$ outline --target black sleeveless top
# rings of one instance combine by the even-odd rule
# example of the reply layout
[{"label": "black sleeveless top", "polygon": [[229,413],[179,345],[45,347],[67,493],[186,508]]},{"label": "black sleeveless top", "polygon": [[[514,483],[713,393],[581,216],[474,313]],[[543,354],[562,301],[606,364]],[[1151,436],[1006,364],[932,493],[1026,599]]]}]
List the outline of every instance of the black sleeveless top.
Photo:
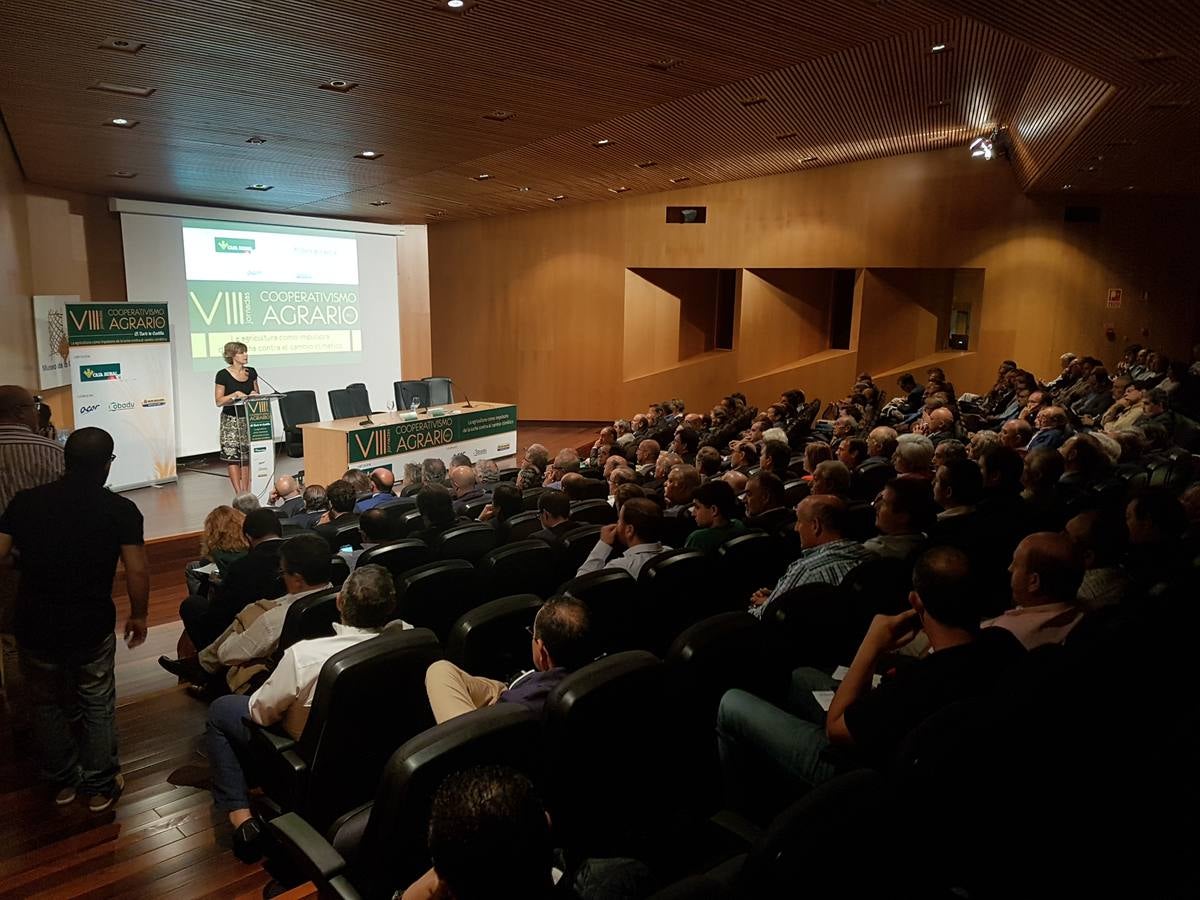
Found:
[{"label": "black sleeveless top", "polygon": [[[247,366],[245,370],[248,377],[246,381],[239,381],[233,377],[226,367],[217,371],[214,384],[223,386],[225,395],[228,396],[237,391],[248,393],[252,391],[257,380],[257,371],[252,367]],[[222,407],[222,416],[233,416],[237,413],[232,405]]]}]

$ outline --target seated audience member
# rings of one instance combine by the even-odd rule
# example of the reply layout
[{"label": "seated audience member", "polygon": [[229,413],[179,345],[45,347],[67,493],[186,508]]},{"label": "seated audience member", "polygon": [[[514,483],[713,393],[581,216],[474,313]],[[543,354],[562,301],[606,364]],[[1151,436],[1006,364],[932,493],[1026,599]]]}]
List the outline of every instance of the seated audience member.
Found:
[{"label": "seated audience member", "polygon": [[639,475],[645,476],[653,473],[660,451],[659,445],[655,440],[645,439],[640,442],[637,447],[636,462],[635,468]]},{"label": "seated audience member", "polygon": [[934,520],[934,502],[929,482],[919,479],[902,479],[896,478],[884,486],[874,503],[876,527],[880,533],[862,543],[865,549],[883,558],[907,560],[913,558],[926,542],[926,532]]},{"label": "seated audience member", "polygon": [[1038,414],[1045,406],[1049,405],[1050,399],[1045,391],[1035,390],[1030,392],[1026,403],[1022,410],[1018,413],[1018,417],[1033,426],[1036,420]]},{"label": "seated audience member", "polygon": [[231,506],[218,506],[209,512],[205,519],[200,544],[200,560],[189,562],[185,568],[185,580],[189,595],[199,595],[207,591],[205,580],[197,570],[202,570],[211,581],[219,581],[227,576],[230,565],[246,556],[248,546],[242,527],[246,516]]},{"label": "seated audience member", "polygon": [[1066,519],[1064,500],[1058,484],[1065,468],[1062,454],[1055,450],[1043,449],[1033,451],[1025,456],[1022,477],[1022,495],[1025,505],[1025,514],[1030,528],[1036,531],[1060,531]]},{"label": "seated audience member", "polygon": [[789,454],[790,448],[787,435],[783,428],[775,427],[771,427],[762,431],[761,440],[764,445],[769,442],[777,442],[789,446]]},{"label": "seated audience member", "polygon": [[751,473],[750,470],[757,466],[759,461],[759,454],[757,445],[749,441],[735,441],[731,444],[730,459],[731,470],[739,472],[749,477]]},{"label": "seated audience member", "polygon": [[[617,443],[617,433],[614,426],[604,426],[600,430],[597,438],[590,449],[588,463],[590,467],[597,468],[602,467],[609,451]],[[605,448],[602,457],[600,452],[602,447]]]},{"label": "seated audience member", "polygon": [[542,526],[541,530],[534,532],[530,537],[545,541],[553,547],[561,547],[563,543],[563,535],[576,525],[570,521],[570,500],[563,491],[547,491],[538,496],[539,519]]},{"label": "seated audience member", "polygon": [[957,438],[956,424],[953,412],[948,407],[940,407],[932,411],[929,416],[926,433],[935,448],[943,441]]},{"label": "seated audience member", "polygon": [[1008,559],[1007,554],[999,561],[992,559],[998,552],[990,526],[975,510],[983,495],[982,476],[979,467],[970,460],[958,460],[939,467],[933,482],[933,499],[942,511],[938,513],[929,535],[931,546],[948,545],[962,549],[971,559],[973,569],[981,579],[1000,572]]},{"label": "seated audience member", "polygon": [[350,568],[354,568],[364,552],[389,541],[391,537],[391,525],[383,509],[373,508],[362,514],[359,519],[360,539],[360,547],[356,549],[339,549],[339,555],[346,560]]},{"label": "seated audience member", "polygon": [[544,475],[549,465],[550,457],[549,450],[543,445],[539,443],[534,443],[527,448],[524,454],[521,465],[522,468],[529,467],[537,470],[540,475]]},{"label": "seated audience member", "polygon": [[602,470],[603,479],[607,481],[611,479],[612,472],[620,468],[631,468],[627,460],[622,456],[612,453],[606,461]]},{"label": "seated audience member", "polygon": [[851,473],[869,457],[868,443],[864,438],[853,437],[840,442],[835,453],[836,459],[844,464]]},{"label": "seated audience member", "polygon": [[400,900],[486,900],[502,897],[548,900],[556,894],[552,878],[553,849],[548,816],[529,779],[516,771],[496,766],[481,766],[450,774],[436,793],[431,807],[427,843],[434,866],[396,898]]},{"label": "seated audience member", "polygon": [[465,520],[456,515],[453,506],[453,499],[451,493],[443,484],[431,483],[425,485],[417,495],[417,509],[422,513],[423,527],[408,536],[419,539],[432,546],[443,532]]},{"label": "seated audience member", "polygon": [[608,479],[610,497],[615,495],[617,488],[623,484],[637,484],[637,476],[633,469],[626,467],[618,467],[613,470]]},{"label": "seated audience member", "polygon": [[663,515],[669,517],[676,517],[688,514],[696,491],[701,487],[700,473],[694,467],[686,464],[680,464],[673,467],[668,474],[664,488],[664,498],[667,504]]},{"label": "seated audience member", "polygon": [[1085,572],[1082,559],[1070,537],[1060,533],[1038,532],[1023,539],[1017,547],[1010,566],[1012,597],[1015,606],[998,617],[982,623],[984,628],[996,627],[1008,630],[1029,650],[1045,644],[1061,644],[1083,617],[1084,611],[1076,599]]},{"label": "seated audience member", "polygon": [[1028,444],[1034,433],[1032,425],[1023,419],[1014,419],[1004,423],[999,432],[1001,445],[1017,450],[1024,449]]},{"label": "seated audience member", "polygon": [[1007,406],[1014,394],[1011,377],[1011,373],[1018,369],[1014,360],[1004,360],[998,368],[997,379],[993,386],[984,397],[979,400],[979,407],[985,415],[995,416]]},{"label": "seated audience member", "polygon": [[685,464],[694,465],[696,452],[699,448],[699,437],[698,433],[684,425],[677,429],[670,449],[678,455]]},{"label": "seated audience member", "polygon": [[460,466],[474,467],[468,454],[460,452],[452,454],[448,465],[450,469]]},{"label": "seated audience member", "polygon": [[543,487],[562,490],[562,477],[569,473],[579,473],[580,467],[580,460],[576,451],[571,448],[563,448],[555,456],[553,462],[548,465],[543,481]]},{"label": "seated audience member", "polygon": [[[1024,462],[1015,450],[995,444],[985,449],[977,462],[979,466],[983,483],[983,494],[977,506],[982,516],[990,520],[1002,521],[1005,529],[1015,532],[1021,531],[1025,508],[1021,497]],[[1020,534],[1028,533],[1027,528]]]},{"label": "seated audience member", "polygon": [[252,493],[243,493],[236,495],[232,502],[233,507],[244,514],[248,514],[260,508],[261,505],[257,496]]},{"label": "seated audience member", "polygon": [[799,535],[802,549],[800,558],[791,564],[773,588],[762,588],[751,597],[750,613],[760,617],[774,599],[801,585],[812,583],[823,583],[837,586],[854,567],[873,555],[860,544],[846,537],[848,529],[846,503],[836,496],[810,496],[796,506],[796,531]]},{"label": "seated audience member", "polygon": [[524,672],[511,683],[471,675],[446,660],[440,660],[430,665],[425,677],[426,688],[435,719],[439,724],[457,716],[498,703],[518,703],[533,711],[540,711],[547,697],[565,676],[594,659],[588,609],[583,602],[567,595],[558,595],[544,602],[534,618],[531,653],[534,668]]},{"label": "seated audience member", "polygon": [[695,464],[700,474],[702,481],[706,482],[720,475],[722,460],[720,452],[714,447],[706,446],[700,448],[696,455],[696,460]]},{"label": "seated audience member", "polygon": [[326,490],[324,485],[306,485],[303,492],[304,510],[285,520],[283,524],[296,526],[308,529],[315,527],[328,510],[328,502]]},{"label": "seated audience member", "polygon": [[786,481],[788,477],[787,471],[791,456],[791,449],[786,441],[768,440],[763,445],[760,458],[760,471],[772,473]]},{"label": "seated audience member", "polygon": [[954,460],[968,460],[967,446],[955,438],[949,438],[936,444],[933,459],[933,466],[934,470],[947,462]]},{"label": "seated audience member", "polygon": [[[793,673],[790,709],[783,710],[743,690],[726,691],[719,706],[717,732],[723,775],[736,806],[781,795],[784,802],[838,773],[825,754],[830,746],[842,748],[857,762],[886,771],[909,732],[930,716],[952,703],[989,694],[999,676],[1023,653],[1020,643],[1001,628],[980,632],[969,560],[959,549],[938,546],[923,553],[915,564],[909,601],[913,609],[895,616],[875,616],[841,684],[813,669],[800,669]],[[908,644],[922,630],[934,651],[900,668],[873,690],[873,678],[884,658]],[[812,689],[836,690],[825,714],[810,698]]]},{"label": "seated audience member", "polygon": [[1006,406],[986,420],[986,427],[990,429],[1000,429],[1005,423],[1015,420],[1020,417],[1028,403],[1029,397],[1034,389],[1027,384],[1032,384],[1032,379],[1028,382],[1021,381],[1017,373],[1013,373],[1015,386],[1014,391]]},{"label": "seated audience member", "polygon": [[417,463],[405,463],[403,471],[403,480],[399,491],[397,492],[400,497],[410,497],[415,495],[422,485],[423,470],[421,465]]},{"label": "seated audience member", "polygon": [[682,464],[682,460],[677,455],[669,451],[664,451],[659,454],[651,477],[643,480],[642,486],[647,496],[662,500],[667,479],[670,472],[674,467]]},{"label": "seated audience member", "polygon": [[1102,416],[1099,423],[1105,432],[1111,434],[1120,431],[1128,430],[1138,424],[1145,414],[1145,408],[1142,402],[1143,398],[1143,391],[1131,384],[1125,388],[1123,396],[1110,407]]},{"label": "seated audience member", "polygon": [[[622,568],[636,578],[647,560],[664,550],[671,549],[660,541],[663,525],[663,515],[657,505],[645,498],[635,498],[627,501],[621,506],[616,524],[602,526],[599,540],[576,574],[580,575],[606,568]],[[627,548],[623,556],[610,560],[617,540]]]},{"label": "seated audience member", "polygon": [[218,637],[231,623],[240,610],[259,599],[271,599],[280,595],[282,586],[277,584],[279,568],[279,555],[282,544],[282,527],[275,513],[268,509],[259,509],[245,516],[242,527],[249,548],[246,556],[230,565],[226,576],[209,597],[190,596],[180,603],[179,614],[188,637],[196,648],[205,647]]},{"label": "seated audience member", "polygon": [[534,467],[527,466],[520,469],[515,480],[515,486],[518,491],[524,491],[533,488],[540,488],[542,485],[544,474]]},{"label": "seated audience member", "polygon": [[1086,614],[1122,602],[1131,585],[1130,577],[1119,563],[1126,544],[1125,525],[1118,513],[1095,509],[1082,512],[1066,522],[1065,533],[1073,543],[1083,563],[1084,571],[1077,595],[1077,601]]},{"label": "seated audience member", "polygon": [[924,402],[924,387],[920,385],[911,373],[903,373],[897,380],[897,384],[903,396],[902,412],[906,415],[911,415],[919,412]]},{"label": "seated audience member", "polygon": [[482,499],[488,497],[487,493],[478,486],[476,473],[473,467],[464,465],[452,468],[448,476],[453,497],[453,507],[457,515],[462,516],[466,514],[466,504],[474,500]]},{"label": "seated audience member", "polygon": [[1061,355],[1059,360],[1061,369],[1060,374],[1046,385],[1047,389],[1053,393],[1064,390],[1074,384],[1080,376],[1080,367],[1078,355],[1072,352],[1068,352]]},{"label": "seated audience member", "polygon": [[636,498],[645,498],[645,493],[641,486],[635,483],[626,483],[618,485],[613,494],[613,504],[618,513],[623,506],[628,500]]},{"label": "seated audience member", "polygon": [[1156,351],[1151,351],[1147,353],[1145,370],[1137,375],[1135,382],[1136,386],[1143,391],[1147,391],[1156,387],[1165,379],[1170,365],[1170,359]]},{"label": "seated audience member", "polygon": [[1060,496],[1069,504],[1078,499],[1110,475],[1112,465],[1097,436],[1093,434],[1074,435],[1064,443],[1059,452],[1063,459],[1063,472],[1058,481]]},{"label": "seated audience member", "polygon": [[330,508],[323,520],[313,528],[314,533],[325,539],[332,553],[337,553],[343,542],[337,535],[337,529],[345,525],[357,522],[358,516],[353,512],[356,502],[356,496],[353,486],[348,482],[340,479],[328,486],[326,493]]},{"label": "seated audience member", "polygon": [[285,593],[275,600],[258,600],[239,611],[233,622],[213,641],[201,649],[197,656],[176,659],[160,656],[158,662],[169,673],[198,685],[205,685],[212,676],[222,674],[231,667],[240,667],[229,686],[235,692],[246,687],[255,673],[249,670],[266,671],[276,650],[289,607],[300,598],[330,587],[331,558],[326,543],[315,534],[302,534],[284,541],[278,556]]},{"label": "seated audience member", "polygon": [[[480,513],[479,522],[491,522],[496,534],[497,547],[509,541],[509,529],[508,520],[524,511],[523,501],[520,489],[511,484],[501,483],[492,491],[491,500]],[[569,506],[570,498],[564,494]]]},{"label": "seated audience member", "polygon": [[783,481],[771,472],[760,472],[746,480],[745,503],[747,517],[745,521],[746,528],[760,530],[774,536],[791,537],[795,535],[796,516],[794,511],[785,505],[786,492]]},{"label": "seated audience member", "polygon": [[851,495],[856,501],[869,502],[875,498],[884,485],[895,477],[896,473],[891,461],[897,446],[897,432],[888,426],[878,426],[869,432],[866,440],[867,456],[852,470]]},{"label": "seated audience member", "polygon": [[374,493],[375,486],[368,474],[360,469],[350,468],[340,478],[350,484],[354,491],[357,500],[366,499]]},{"label": "seated audience member", "polygon": [[896,450],[892,462],[898,477],[905,477],[931,479],[932,475],[931,465],[935,449],[928,437],[920,434],[905,434],[898,437]]},{"label": "seated audience member", "polygon": [[568,472],[562,476],[560,487],[561,492],[565,494],[570,502],[576,502],[591,498],[591,485],[596,483],[579,472]]},{"label": "seated audience member", "polygon": [[1083,395],[1070,404],[1069,408],[1082,421],[1086,420],[1090,421],[1103,415],[1113,401],[1112,397],[1113,383],[1107,371],[1102,368],[1095,368],[1087,380],[1087,388]]},{"label": "seated audience member", "polygon": [[241,764],[251,739],[246,719],[263,726],[280,724],[293,739],[298,739],[306,723],[321,668],[328,659],[340,651],[377,636],[390,619],[395,607],[395,590],[390,573],[380,565],[367,565],[352,572],[339,593],[337,603],[341,621],[334,624],[335,636],[300,641],[288,648],[276,669],[262,686],[249,696],[233,694],[220,697],[210,705],[206,729],[206,746],[211,772],[213,798],[218,809],[226,813],[235,830],[233,847],[240,860],[251,861],[259,855],[258,843],[265,826],[251,814],[248,797],[249,787]]},{"label": "seated audience member", "polygon": [[447,469],[445,463],[440,458],[429,458],[422,461],[421,465],[422,477],[422,485],[444,485],[447,479]]},{"label": "seated audience member", "polygon": [[281,519],[289,518],[303,511],[305,505],[303,497],[295,477],[288,475],[283,475],[275,479],[269,502]]},{"label": "seated audience member", "polygon": [[1126,504],[1125,519],[1129,545],[1124,563],[1136,591],[1145,592],[1155,585],[1174,581],[1190,569],[1191,561],[1182,552],[1182,537],[1187,527],[1186,513],[1178,498],[1163,488],[1150,488],[1140,492]]},{"label": "seated audience member", "polygon": [[1040,448],[1058,449],[1067,439],[1067,420],[1066,411],[1060,406],[1046,406],[1039,411],[1035,420],[1036,430],[1027,445],[1028,451]]},{"label": "seated audience member", "polygon": [[813,472],[810,496],[821,495],[833,495],[848,501],[851,481],[851,473],[847,466],[837,460],[827,460],[817,465]]},{"label": "seated audience member", "polygon": [[[833,452],[829,445],[819,441],[813,441],[805,445],[803,453],[804,457],[803,467],[805,474],[800,478],[804,481],[811,482],[816,468],[820,463],[833,459]],[[788,477],[786,473],[776,473],[782,480]]]},{"label": "seated audience member", "polygon": [[740,472],[731,470],[719,476],[716,480],[720,480],[724,481],[730,485],[736,495],[740,497],[745,492],[748,481],[747,476]]},{"label": "seated audience member", "polygon": [[693,549],[714,553],[725,541],[744,533],[746,529],[742,521],[738,518],[740,511],[736,495],[728,484],[722,481],[711,481],[699,486],[693,497],[693,513],[697,528],[688,535],[685,545],[686,549]]},{"label": "seated audience member", "polygon": [[481,459],[476,462],[474,466],[478,482],[485,491],[499,482],[499,472],[497,463],[493,460],[487,459]]},{"label": "seated audience member", "polygon": [[1137,424],[1145,431],[1156,426],[1164,429],[1169,445],[1194,446],[1197,429],[1197,423],[1177,413],[1171,408],[1173,404],[1172,395],[1160,387],[1146,392],[1143,398],[1144,415]]},{"label": "seated audience member", "polygon": [[832,436],[830,443],[831,451],[836,452],[838,445],[844,440],[857,436],[859,430],[858,421],[852,416],[843,414],[834,420]]},{"label": "seated audience member", "polygon": [[988,448],[1001,446],[1000,436],[997,432],[982,430],[972,434],[967,445],[967,458],[977,461]]},{"label": "seated audience member", "polygon": [[369,476],[372,487],[370,496],[357,502],[353,511],[359,514],[379,506],[389,504],[398,499],[394,492],[394,476],[391,470],[381,467],[373,470]]}]

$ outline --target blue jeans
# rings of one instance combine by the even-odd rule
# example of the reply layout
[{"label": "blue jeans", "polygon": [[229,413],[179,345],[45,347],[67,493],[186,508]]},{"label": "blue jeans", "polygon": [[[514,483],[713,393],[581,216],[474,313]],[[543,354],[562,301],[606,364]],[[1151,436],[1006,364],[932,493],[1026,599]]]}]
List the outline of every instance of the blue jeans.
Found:
[{"label": "blue jeans", "polygon": [[794,674],[788,700],[791,710],[786,710],[743,690],[731,690],[725,693],[719,706],[717,727],[719,755],[727,797],[733,807],[771,815],[815,786],[837,774],[835,767],[824,758],[824,751],[830,746],[825,731],[823,713],[810,694],[813,689],[828,689],[834,684],[828,675],[812,669],[798,669]]},{"label": "blue jeans", "polygon": [[115,791],[115,778],[119,771],[115,722],[115,634],[111,633],[97,645],[86,649],[62,652],[49,659],[29,647],[21,647],[21,666],[32,705],[33,733],[40,752],[42,777],[59,785],[75,787],[87,793],[109,795]]},{"label": "blue jeans", "polygon": [[248,789],[241,758],[250,742],[250,731],[243,721],[249,714],[249,696],[227,695],[218,698],[210,704],[206,726],[206,748],[211,769],[212,793],[216,807],[225,812],[249,808]]}]

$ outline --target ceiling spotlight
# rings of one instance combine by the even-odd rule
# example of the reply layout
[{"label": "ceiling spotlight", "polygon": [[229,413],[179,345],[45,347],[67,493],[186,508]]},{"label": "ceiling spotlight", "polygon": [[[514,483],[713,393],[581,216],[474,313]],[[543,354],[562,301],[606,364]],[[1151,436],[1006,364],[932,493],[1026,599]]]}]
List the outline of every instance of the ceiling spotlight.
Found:
[{"label": "ceiling spotlight", "polygon": [[515,188],[516,192],[529,192],[531,188],[525,186]]},{"label": "ceiling spotlight", "polygon": [[559,194],[560,195],[555,195],[549,198],[553,202],[559,202],[566,199],[565,195]]},{"label": "ceiling spotlight", "polygon": [[256,145],[266,144],[266,139],[259,136],[252,136],[245,141],[245,142],[249,144]]},{"label": "ceiling spotlight", "polygon": [[464,0],[447,0],[446,5],[449,8],[454,9],[458,9],[464,7]]},{"label": "ceiling spotlight", "polygon": [[944,51],[948,49],[948,45],[944,43],[940,42],[932,45],[929,52],[936,54]]},{"label": "ceiling spotlight", "polygon": [[682,176],[674,178],[670,179],[671,183],[675,184],[685,183],[691,180],[689,176]]},{"label": "ceiling spotlight", "polygon": [[627,186],[621,186],[617,187],[611,188],[609,190],[614,193],[620,194],[626,192],[630,190]]},{"label": "ceiling spotlight", "polygon": [[107,38],[99,45],[98,49],[110,50],[123,53],[132,54],[136,54],[145,47],[145,43],[123,38]]},{"label": "ceiling spotlight", "polygon": [[1072,185],[1068,183],[1062,186],[1062,190],[1066,191],[1071,189]]},{"label": "ceiling spotlight", "polygon": [[136,177],[137,173],[129,170],[117,170],[110,173],[111,177],[123,178],[127,179]]},{"label": "ceiling spotlight", "polygon": [[482,173],[474,177],[474,180],[483,181],[491,179],[493,175],[486,173]]},{"label": "ceiling spotlight", "polygon": [[973,158],[981,158],[985,160],[992,160],[995,155],[995,147],[992,137],[981,137],[974,140],[970,145],[970,153]]},{"label": "ceiling spotlight", "polygon": [[348,93],[357,87],[358,83],[342,79],[333,79],[318,85],[319,89],[342,93]]},{"label": "ceiling spotlight", "polygon": [[107,126],[129,129],[135,127],[139,124],[138,120],[134,120],[122,117],[114,117],[103,124]]},{"label": "ceiling spotlight", "polygon": [[814,162],[817,160],[817,156],[813,156],[806,156],[799,158],[798,162],[802,164],[806,164]]},{"label": "ceiling spotlight", "polygon": [[649,168],[656,167],[657,163],[653,161],[647,161],[636,164],[638,168],[644,169]]},{"label": "ceiling spotlight", "polygon": [[246,189],[249,190],[263,192],[271,190],[274,186],[261,183],[250,184]]},{"label": "ceiling spotlight", "polygon": [[612,143],[611,139],[603,138],[594,142],[593,146],[598,148],[606,146]]},{"label": "ceiling spotlight", "polygon": [[368,160],[376,160],[382,158],[383,154],[377,151],[369,150],[364,150],[357,154],[355,158],[358,158]]},{"label": "ceiling spotlight", "polygon": [[384,200],[377,200],[369,202],[371,206],[378,207],[382,207],[388,205],[390,205],[390,201]]}]

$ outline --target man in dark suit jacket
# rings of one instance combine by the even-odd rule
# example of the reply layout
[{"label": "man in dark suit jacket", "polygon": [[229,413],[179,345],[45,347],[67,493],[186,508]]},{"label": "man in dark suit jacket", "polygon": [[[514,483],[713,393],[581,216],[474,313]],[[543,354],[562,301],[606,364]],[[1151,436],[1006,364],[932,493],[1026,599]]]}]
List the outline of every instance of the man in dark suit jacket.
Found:
[{"label": "man in dark suit jacket", "polygon": [[187,634],[197,649],[207,646],[229,627],[235,617],[244,607],[261,599],[273,599],[285,593],[279,571],[279,555],[282,544],[282,527],[275,512],[270,509],[259,509],[247,514],[242,527],[250,547],[246,556],[231,565],[225,578],[208,597],[190,596],[181,603],[179,613]]},{"label": "man in dark suit jacket", "polygon": [[330,507],[327,521],[314,527],[314,532],[325,539],[329,545],[332,553],[337,553],[342,543],[336,533],[340,527],[357,522],[358,516],[353,512],[356,502],[356,494],[353,486],[348,482],[340,479],[329,485],[326,492]]},{"label": "man in dark suit jacket", "polygon": [[295,513],[289,518],[283,520],[283,524],[287,526],[295,526],[306,529],[312,529],[324,515],[327,510],[328,504],[325,487],[321,485],[310,485],[305,488],[303,495],[304,506],[302,511]]},{"label": "man in dark suit jacket", "polygon": [[[297,485],[296,479],[289,475],[282,475],[275,480],[270,501],[280,519],[286,519],[301,513],[304,509],[304,499]],[[273,505],[278,502],[278,506]]]},{"label": "man in dark suit jacket", "polygon": [[547,491],[538,496],[538,509],[542,529],[534,533],[530,536],[544,541],[556,548],[563,546],[563,535],[575,525],[569,520],[571,500],[564,491]]},{"label": "man in dark suit jacket", "polygon": [[852,469],[851,496],[856,501],[869,503],[873,501],[887,482],[896,477],[896,472],[890,461],[897,447],[897,432],[888,426],[879,426],[870,431],[866,440],[868,456]]}]

